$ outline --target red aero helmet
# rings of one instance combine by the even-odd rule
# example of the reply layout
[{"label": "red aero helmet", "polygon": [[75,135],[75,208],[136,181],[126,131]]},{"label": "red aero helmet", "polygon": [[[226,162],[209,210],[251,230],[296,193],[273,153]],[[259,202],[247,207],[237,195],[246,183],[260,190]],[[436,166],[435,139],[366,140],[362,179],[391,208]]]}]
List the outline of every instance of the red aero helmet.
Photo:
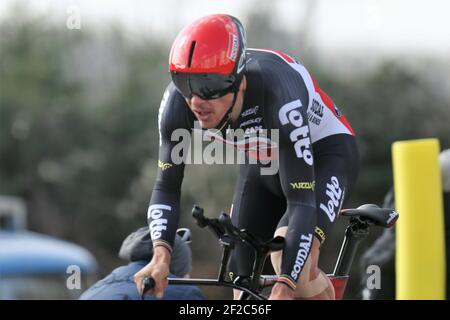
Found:
[{"label": "red aero helmet", "polygon": [[216,14],[203,17],[186,26],[177,36],[172,46],[169,59],[169,69],[173,82],[182,95],[189,98],[194,94],[204,99],[215,99],[233,91],[237,91],[245,69],[245,53],[246,45],[244,28],[238,19],[230,15]]}]

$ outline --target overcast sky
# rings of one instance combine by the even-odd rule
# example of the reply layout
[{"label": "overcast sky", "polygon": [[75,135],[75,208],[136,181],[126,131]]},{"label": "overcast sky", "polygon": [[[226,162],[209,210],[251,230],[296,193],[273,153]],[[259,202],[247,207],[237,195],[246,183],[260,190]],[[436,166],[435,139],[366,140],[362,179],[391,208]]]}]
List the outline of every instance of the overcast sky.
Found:
[{"label": "overcast sky", "polygon": [[[375,50],[381,54],[398,53],[411,54],[415,53],[450,57],[450,1],[444,0],[322,0],[315,0],[309,22],[309,38],[313,40],[316,47],[326,50],[353,50],[364,49]],[[245,18],[250,10],[257,10],[264,6],[270,8],[280,27],[290,31],[303,26],[306,8],[311,1],[307,0],[193,0],[186,1],[168,0],[161,1],[140,0],[0,0],[0,17],[4,16],[11,4],[18,1],[27,3],[31,10],[65,21],[69,15],[67,11],[70,6],[77,6],[80,10],[82,27],[106,26],[112,21],[118,21],[128,28],[131,34],[138,34],[143,32],[156,34],[171,41],[182,26],[195,18],[206,14],[219,12],[232,14],[242,19],[245,26]]]}]

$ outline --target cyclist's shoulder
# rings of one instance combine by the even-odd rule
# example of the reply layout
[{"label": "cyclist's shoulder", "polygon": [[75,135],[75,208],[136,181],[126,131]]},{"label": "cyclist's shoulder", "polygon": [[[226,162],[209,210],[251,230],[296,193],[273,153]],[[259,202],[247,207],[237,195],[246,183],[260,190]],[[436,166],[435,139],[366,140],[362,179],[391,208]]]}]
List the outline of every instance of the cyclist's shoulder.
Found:
[{"label": "cyclist's shoulder", "polygon": [[187,104],[185,100],[181,94],[178,91],[173,83],[174,82],[170,82],[166,88],[164,92],[159,106],[159,110],[160,114],[168,113],[168,111],[184,110],[187,106]]},{"label": "cyclist's shoulder", "polygon": [[159,107],[158,116],[158,125],[162,134],[166,133],[170,134],[173,130],[181,128],[190,128],[194,118],[192,113],[188,107],[186,102],[182,95],[176,89],[172,81],[167,87],[164,93]]},{"label": "cyclist's shoulder", "polygon": [[254,75],[258,76],[262,79],[266,93],[273,93],[272,97],[284,99],[284,94],[290,96],[301,89],[305,88],[306,84],[311,82],[309,73],[304,66],[291,56],[281,51],[270,49],[248,49],[247,62],[248,64],[247,69],[250,76]]},{"label": "cyclist's shoulder", "polygon": [[251,48],[247,49],[247,60],[248,62],[252,60],[261,61],[272,61],[272,62],[276,61],[289,64],[290,63],[298,63],[298,60],[295,59],[290,55],[279,50],[273,49],[254,48]]},{"label": "cyclist's shoulder", "polygon": [[249,70],[255,69],[253,65],[257,65],[262,73],[280,73],[283,75],[293,75],[302,77],[308,72],[301,62],[295,58],[291,55],[281,51],[273,49],[260,49],[252,48],[248,49],[247,56],[247,62]]}]

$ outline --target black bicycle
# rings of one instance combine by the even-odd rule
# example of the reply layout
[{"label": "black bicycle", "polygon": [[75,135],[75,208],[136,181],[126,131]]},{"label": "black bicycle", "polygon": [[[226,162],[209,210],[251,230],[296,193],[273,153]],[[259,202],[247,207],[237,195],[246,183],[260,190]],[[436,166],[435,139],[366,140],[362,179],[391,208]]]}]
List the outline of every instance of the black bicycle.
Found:
[{"label": "black bicycle", "polygon": [[[240,300],[247,300],[251,299],[266,300],[263,290],[274,285],[277,279],[277,275],[263,275],[262,272],[266,258],[271,252],[282,250],[284,245],[284,238],[279,236],[264,242],[244,229],[239,229],[232,224],[230,216],[222,212],[218,218],[208,218],[204,216],[204,209],[194,205],[192,212],[194,218],[200,228],[209,228],[219,240],[223,250],[221,264],[217,278],[213,279],[190,279],[168,278],[169,285],[195,285],[228,287],[241,290]],[[367,237],[371,226],[378,226],[386,228],[393,227],[399,216],[394,209],[381,208],[373,204],[366,204],[354,209],[344,209],[340,211],[340,216],[347,217],[349,221],[339,255],[337,259],[333,273],[328,275],[334,287],[337,301],[342,299],[349,277],[350,269],[360,242]],[[255,258],[251,277],[241,278],[237,277],[234,281],[227,278],[227,268],[231,253],[237,242],[245,242],[255,250]],[[154,280],[146,277],[143,282],[142,298],[146,292],[154,287]]]}]

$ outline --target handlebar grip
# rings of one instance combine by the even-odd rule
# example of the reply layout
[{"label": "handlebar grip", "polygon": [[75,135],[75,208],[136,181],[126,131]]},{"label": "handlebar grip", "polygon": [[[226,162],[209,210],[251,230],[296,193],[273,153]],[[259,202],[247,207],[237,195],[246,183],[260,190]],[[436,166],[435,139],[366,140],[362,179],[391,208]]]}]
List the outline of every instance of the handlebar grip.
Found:
[{"label": "handlebar grip", "polygon": [[144,296],[147,292],[155,287],[155,280],[151,277],[146,277],[143,279],[142,286],[142,294],[141,298],[144,299]]},{"label": "handlebar grip", "polygon": [[203,208],[200,207],[195,205],[192,210],[192,215],[195,219],[199,227],[202,228],[206,227],[208,224],[208,218],[205,218]]}]

